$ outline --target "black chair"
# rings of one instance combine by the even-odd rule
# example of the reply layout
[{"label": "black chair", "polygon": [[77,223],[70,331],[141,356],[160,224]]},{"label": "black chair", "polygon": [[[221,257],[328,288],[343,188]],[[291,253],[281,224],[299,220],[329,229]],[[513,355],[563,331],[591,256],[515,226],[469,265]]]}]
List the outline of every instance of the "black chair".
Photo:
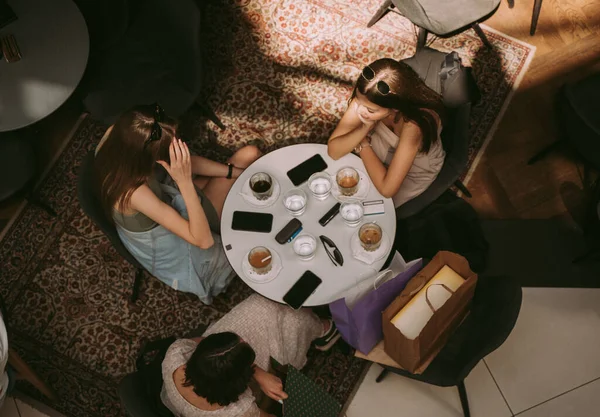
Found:
[{"label": "black chair", "polygon": [[203,14],[204,1],[188,0],[167,1],[163,0],[106,0],[100,2],[84,1],[82,10],[90,28],[93,50],[84,85],[84,105],[96,119],[112,124],[121,113],[136,105],[158,102],[170,116],[178,117],[194,106],[198,106],[201,112],[221,128],[226,128],[205,101],[201,99],[204,84],[203,75],[203,63],[207,57],[203,57],[201,28],[204,23]]},{"label": "black chair", "polygon": [[520,310],[522,298],[522,289],[515,279],[504,277],[490,277],[480,276],[474,296],[471,312],[450,338],[446,345],[422,374],[418,375],[410,373],[404,370],[384,365],[384,369],[375,381],[380,382],[390,372],[423,382],[442,387],[457,386],[463,410],[465,417],[470,417],[470,411],[464,381],[471,371],[483,358],[496,349],[506,340],[514,327]]},{"label": "black chair", "polygon": [[[175,341],[175,336],[149,342],[144,345],[141,350],[136,361],[136,371],[125,376],[121,381],[118,388],[118,394],[125,409],[131,417],[173,417],[173,415],[160,400],[160,393],[162,389],[162,362],[169,346]],[[185,336],[187,338],[200,337],[208,326],[201,326]]]},{"label": "black chair", "polygon": [[557,97],[558,110],[556,115],[563,132],[560,139],[540,151],[529,160],[528,164],[535,163],[560,146],[567,143],[573,147],[585,162],[586,171],[589,165],[600,171],[600,119],[598,115],[600,111],[600,72],[579,81],[565,84],[561,89]]},{"label": "black chair", "polygon": [[500,0],[458,0],[442,1],[420,0],[385,0],[367,25],[368,28],[373,25],[390,11],[397,13],[404,16],[419,28],[417,43],[417,51],[425,46],[428,32],[444,37],[451,36],[467,29],[472,28],[480,38],[486,47],[492,48],[492,46],[478,23],[492,15],[500,4]]},{"label": "black chair", "polygon": [[469,127],[470,116],[472,103],[478,100],[479,93],[476,85],[466,67],[459,69],[464,72],[463,76],[457,77],[450,87],[442,89],[442,83],[439,73],[442,64],[448,55],[439,51],[429,48],[423,48],[412,57],[402,61],[411,66],[430,88],[442,94],[445,106],[448,112],[442,133],[442,143],[446,152],[446,158],[443,166],[438,176],[430,186],[421,194],[397,208],[396,213],[397,218],[406,218],[419,212],[434,201],[453,185],[463,192],[464,196],[471,197],[471,193],[459,179],[466,168],[468,161],[468,149],[470,140]]},{"label": "black chair", "polygon": [[84,158],[80,167],[78,178],[77,191],[80,204],[84,212],[107,237],[117,252],[136,269],[134,283],[131,298],[131,302],[135,302],[139,295],[139,291],[144,275],[144,268],[131,254],[123,244],[119,236],[115,225],[107,218],[97,197],[93,191],[94,187],[93,167],[95,154],[95,151],[90,151]]},{"label": "black chair", "polygon": [[588,250],[583,254],[573,259],[572,263],[577,263],[587,261],[594,258],[600,258],[600,178],[598,178],[594,187],[593,188],[583,227],[584,236],[586,240]]}]

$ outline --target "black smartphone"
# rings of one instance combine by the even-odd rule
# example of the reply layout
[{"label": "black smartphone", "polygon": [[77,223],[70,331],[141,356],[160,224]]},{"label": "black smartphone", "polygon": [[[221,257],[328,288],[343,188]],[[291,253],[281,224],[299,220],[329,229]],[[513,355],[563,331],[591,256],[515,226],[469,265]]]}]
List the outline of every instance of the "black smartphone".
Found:
[{"label": "black smartphone", "polygon": [[302,229],[302,225],[301,221],[296,218],[294,218],[288,222],[275,237],[276,241],[281,244],[284,244],[298,233]]},{"label": "black smartphone", "polygon": [[338,202],[318,221],[320,225],[324,227],[325,226],[339,213],[339,209],[341,205],[342,204]]},{"label": "black smartphone", "polygon": [[295,186],[299,185],[306,181],[313,174],[325,170],[328,166],[324,160],[319,154],[315,154],[315,155],[301,163],[287,172],[288,177]]},{"label": "black smartphone", "polygon": [[306,271],[283,297],[283,301],[293,308],[297,309],[301,308],[305,301],[313,294],[316,289],[323,281],[311,271]]},{"label": "black smartphone", "polygon": [[273,215],[269,213],[265,213],[241,211],[234,211],[232,221],[232,229],[240,231],[248,231],[264,233],[268,233],[272,231]]}]

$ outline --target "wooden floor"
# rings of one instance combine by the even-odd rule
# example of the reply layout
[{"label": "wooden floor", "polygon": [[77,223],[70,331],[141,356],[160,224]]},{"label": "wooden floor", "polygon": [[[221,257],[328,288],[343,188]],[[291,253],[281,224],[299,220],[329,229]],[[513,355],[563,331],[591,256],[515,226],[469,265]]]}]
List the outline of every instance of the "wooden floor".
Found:
[{"label": "wooden floor", "polygon": [[497,12],[485,23],[502,32],[536,46],[537,50],[531,65],[513,99],[469,184],[473,197],[470,201],[482,216],[488,218],[546,218],[571,212],[580,218],[583,208],[582,183],[577,169],[575,156],[562,152],[552,153],[534,165],[528,166],[526,161],[541,149],[558,138],[554,105],[554,101],[558,88],[566,82],[579,79],[591,73],[600,71],[600,1],[591,0],[544,0],[535,36],[528,35],[534,0],[515,0],[515,8],[509,9],[506,0],[503,1]]},{"label": "wooden floor", "polygon": [[[581,212],[581,182],[573,157],[563,153],[554,153],[531,167],[525,164],[529,157],[558,137],[553,108],[553,99],[560,85],[600,70],[600,0],[544,0],[536,34],[532,37],[528,34],[534,0],[515,0],[515,8],[509,9],[506,0],[502,0],[499,10],[485,23],[502,32],[537,46],[536,55],[484,156],[474,173],[468,186],[474,195],[470,201],[484,218],[546,218],[571,212]],[[48,163],[79,116],[80,107],[74,98],[52,115],[35,126],[40,170]],[[15,198],[0,204],[0,224],[14,212],[22,200]]]}]

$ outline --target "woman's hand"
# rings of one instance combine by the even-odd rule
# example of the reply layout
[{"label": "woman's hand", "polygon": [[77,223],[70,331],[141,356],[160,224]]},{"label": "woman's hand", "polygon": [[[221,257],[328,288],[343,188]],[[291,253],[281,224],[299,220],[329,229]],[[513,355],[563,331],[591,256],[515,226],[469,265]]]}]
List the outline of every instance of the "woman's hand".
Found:
[{"label": "woman's hand", "polygon": [[257,366],[255,368],[255,372],[254,377],[263,392],[268,396],[273,399],[277,401],[286,399],[288,396],[283,390],[283,385],[281,379],[272,374],[266,372]]},{"label": "woman's hand", "polygon": [[192,180],[192,167],[190,153],[186,144],[175,137],[169,147],[170,161],[170,165],[163,161],[156,161],[164,168],[177,184],[182,184]]}]

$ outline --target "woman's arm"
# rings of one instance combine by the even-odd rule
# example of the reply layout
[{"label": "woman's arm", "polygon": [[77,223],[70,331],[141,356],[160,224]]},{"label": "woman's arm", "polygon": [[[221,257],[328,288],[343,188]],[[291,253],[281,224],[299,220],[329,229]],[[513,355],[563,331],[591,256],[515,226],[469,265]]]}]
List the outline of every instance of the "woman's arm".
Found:
[{"label": "woman's arm", "polygon": [[376,188],[383,197],[390,198],[397,193],[412,165],[421,145],[422,135],[421,129],[414,122],[406,122],[403,127],[398,146],[388,168],[384,166],[370,146],[364,146],[359,155],[363,161],[368,174],[372,182]]},{"label": "woman's arm", "polygon": [[[217,162],[201,156],[191,155],[192,170],[193,174],[208,177],[226,177],[229,169],[228,165]],[[243,171],[241,168],[233,167],[232,174],[232,178],[237,178]]]},{"label": "woman's arm", "polygon": [[283,385],[281,379],[270,373],[265,371],[257,365],[254,365],[254,378],[257,382],[264,393],[271,398],[277,401],[284,400],[289,396],[283,391]]},{"label": "woman's arm", "polygon": [[354,107],[351,102],[342,118],[328,140],[328,153],[331,158],[336,160],[349,153],[363,140],[372,128],[373,124],[366,124],[361,121],[356,112]]},{"label": "woman's arm", "polygon": [[169,148],[171,163],[170,165],[163,161],[158,161],[167,171],[176,182],[184,200],[188,213],[189,221],[183,218],[175,209],[160,200],[146,184],[134,191],[131,198],[131,207],[144,214],[170,231],[188,242],[203,249],[209,248],[215,243],[205,214],[202,208],[192,180],[190,154],[186,145],[178,139],[174,139]]}]

